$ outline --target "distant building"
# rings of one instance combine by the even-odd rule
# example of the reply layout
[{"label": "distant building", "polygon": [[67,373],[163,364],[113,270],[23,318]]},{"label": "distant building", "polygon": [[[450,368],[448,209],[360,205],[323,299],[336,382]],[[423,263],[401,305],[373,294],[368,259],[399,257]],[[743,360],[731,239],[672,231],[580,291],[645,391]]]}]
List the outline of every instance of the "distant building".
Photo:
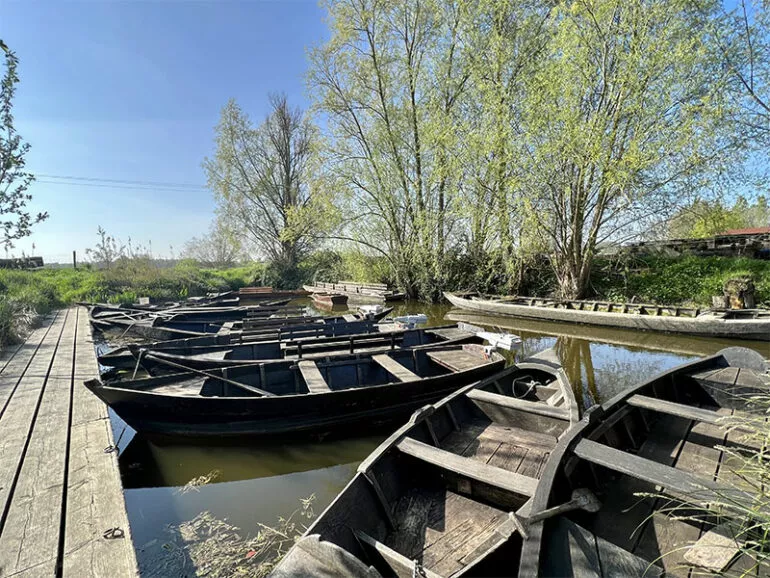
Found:
[{"label": "distant building", "polygon": [[19,258],[0,259],[0,268],[11,269],[30,269],[42,267],[44,266],[43,257],[21,257]]},{"label": "distant building", "polygon": [[720,235],[728,236],[729,235],[755,235],[770,234],[770,227],[756,227],[752,228],[738,229],[733,229],[722,232]]}]

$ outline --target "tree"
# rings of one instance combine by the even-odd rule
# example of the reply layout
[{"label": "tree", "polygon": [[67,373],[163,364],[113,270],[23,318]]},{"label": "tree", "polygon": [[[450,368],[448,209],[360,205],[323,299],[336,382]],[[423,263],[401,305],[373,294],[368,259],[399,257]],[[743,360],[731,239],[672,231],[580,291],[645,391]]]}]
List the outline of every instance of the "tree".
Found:
[{"label": "tree", "polygon": [[524,79],[526,85],[521,107],[519,196],[531,203],[531,212],[541,236],[551,249],[551,259],[562,295],[581,298],[585,294],[598,244],[630,238],[664,217],[693,191],[698,191],[707,183],[709,175],[728,165],[732,131],[727,122],[724,71],[707,47],[710,41],[708,20],[687,1],[622,2],[577,0],[558,4],[548,21],[548,47],[538,68]]},{"label": "tree", "polygon": [[5,58],[6,69],[0,87],[0,226],[3,232],[2,244],[6,247],[13,247],[13,241],[30,235],[32,226],[48,218],[48,213],[30,214],[26,209],[27,203],[33,198],[27,191],[34,180],[33,176],[25,171],[25,156],[29,149],[29,144],[24,143],[14,127],[12,110],[13,98],[19,78],[17,73],[18,57],[0,39],[0,49]]},{"label": "tree", "polygon": [[214,191],[221,217],[228,220],[236,234],[240,234],[252,241],[258,251],[286,271],[294,270],[301,258],[318,245],[327,222],[328,206],[325,199],[311,189],[311,175],[316,129],[307,116],[299,108],[290,108],[285,95],[270,95],[271,111],[263,123],[256,128],[233,99],[222,109],[220,121],[216,129],[216,154],[203,162],[209,185]]},{"label": "tree", "polygon": [[731,229],[738,229],[770,226],[770,212],[766,197],[762,196],[757,197],[756,202],[750,203],[744,196],[739,196],[731,207],[719,199],[713,200],[698,199],[693,202],[679,209],[667,224],[667,234],[669,238],[703,238],[715,236]]},{"label": "tree", "polygon": [[206,235],[199,237],[195,237],[185,244],[182,256],[194,260],[207,267],[230,267],[242,260],[244,255],[239,237],[231,230],[227,226],[221,219],[217,219],[210,227]]}]

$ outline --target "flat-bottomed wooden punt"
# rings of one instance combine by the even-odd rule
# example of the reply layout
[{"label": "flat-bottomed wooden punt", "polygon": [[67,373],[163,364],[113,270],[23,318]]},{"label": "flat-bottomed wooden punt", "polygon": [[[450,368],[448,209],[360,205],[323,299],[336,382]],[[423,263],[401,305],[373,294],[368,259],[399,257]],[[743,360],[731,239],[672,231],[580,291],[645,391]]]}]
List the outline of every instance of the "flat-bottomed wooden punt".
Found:
[{"label": "flat-bottomed wooden punt", "polygon": [[456,324],[438,327],[411,329],[396,329],[335,337],[312,338],[215,345],[195,345],[196,339],[153,343],[140,348],[125,346],[109,351],[98,356],[99,363],[107,367],[134,370],[139,360],[145,369],[159,368],[155,358],[168,359],[174,363],[198,369],[208,369],[258,361],[302,358],[304,359],[367,352],[381,353],[390,350],[439,345],[451,345],[467,343],[484,343],[475,333],[461,329]]},{"label": "flat-bottomed wooden punt", "polygon": [[423,576],[429,578],[456,576],[498,576],[514,574],[522,539],[514,513],[526,513],[544,467],[560,436],[580,418],[572,387],[548,354],[542,358],[534,357],[454,393],[434,405],[424,407],[359,465],[357,474],[289,552],[273,573],[276,578],[307,576]]},{"label": "flat-bottomed wooden punt", "polygon": [[704,310],[693,308],[626,303],[611,303],[595,301],[576,301],[518,297],[501,297],[487,296],[476,293],[454,293],[444,292],[445,297],[453,306],[490,315],[500,315],[650,331],[656,331],[706,336],[770,341],[770,310],[757,309],[745,310]]},{"label": "flat-bottomed wooden punt", "polygon": [[103,331],[116,331],[123,335],[133,335],[159,341],[190,338],[216,334],[231,334],[243,341],[251,341],[280,339],[282,335],[293,334],[299,336],[322,335],[336,335],[366,331],[367,327],[384,318],[391,312],[393,308],[387,308],[376,314],[353,314],[331,317],[313,317],[291,318],[277,316],[272,318],[260,319],[247,323],[245,328],[239,322],[226,322],[219,325],[204,323],[169,322],[159,318],[128,316],[111,316],[105,319],[91,317],[90,322],[96,328]]},{"label": "flat-bottomed wooden punt", "polygon": [[382,284],[359,283],[348,281],[342,281],[337,283],[321,282],[317,282],[312,285],[306,285],[302,287],[311,294],[327,294],[332,293],[346,295],[351,299],[357,301],[382,302],[399,301],[405,299],[405,293],[391,290],[386,285]]},{"label": "flat-bottomed wooden punt", "polygon": [[488,354],[478,344],[453,347],[396,351],[379,354],[359,354],[314,360],[278,361],[206,371],[193,370],[167,376],[104,384],[98,380],[87,381],[85,385],[137,431],[147,434],[200,438],[210,438],[327,432],[342,429],[348,436],[368,432],[376,425],[404,419],[416,408],[436,400],[465,385],[502,369],[505,360],[497,353]]},{"label": "flat-bottomed wooden punt", "polygon": [[315,304],[328,307],[340,305],[347,305],[348,301],[348,296],[344,294],[326,293],[312,293],[312,299]]},{"label": "flat-bottomed wooden punt", "polygon": [[[733,452],[757,452],[763,444],[725,420],[752,409],[749,397],[770,394],[770,381],[763,358],[749,349],[729,348],[718,354],[680,366],[628,390],[596,409],[560,441],[545,469],[532,503],[530,524],[523,520],[531,537],[525,542],[518,576],[525,578],[537,576],[686,576],[725,572],[748,576],[770,575],[766,561],[761,569],[751,555],[739,552],[739,542],[749,537],[728,537],[724,528],[737,528],[746,512],[763,512],[759,518],[767,520],[767,505],[737,470],[742,462]],[[593,494],[600,505],[592,512],[574,510],[536,521],[553,507],[569,504],[576,490]]]}]

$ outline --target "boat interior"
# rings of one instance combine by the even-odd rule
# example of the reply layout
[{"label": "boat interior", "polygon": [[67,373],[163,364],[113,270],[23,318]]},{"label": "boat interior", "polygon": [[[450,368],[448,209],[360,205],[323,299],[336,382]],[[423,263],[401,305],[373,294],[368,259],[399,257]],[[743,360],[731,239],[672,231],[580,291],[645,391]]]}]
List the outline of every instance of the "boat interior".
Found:
[{"label": "boat interior", "polygon": [[[730,428],[729,416],[750,416],[750,396],[770,394],[770,385],[758,370],[720,365],[705,366],[697,362],[685,371],[656,379],[635,390],[628,398],[609,407],[596,427],[577,443],[558,471],[549,499],[549,507],[569,503],[574,490],[588,488],[598,499],[602,506],[593,513],[578,509],[545,522],[540,558],[541,574],[587,576],[622,575],[651,576],[665,575],[686,577],[707,573],[734,572],[738,575],[757,575],[756,561],[751,555],[739,552],[741,543],[750,539],[746,534],[740,535],[736,514],[755,504],[740,473],[740,453],[763,445],[740,428]],[[750,418],[764,420],[764,414]]]},{"label": "boat interior", "polygon": [[405,382],[449,375],[491,363],[496,363],[502,368],[504,359],[496,353],[487,354],[481,345],[465,345],[425,349],[397,350],[375,355],[357,354],[310,360],[269,362],[187,373],[178,373],[164,376],[120,382],[111,382],[106,385],[177,395],[240,397],[324,393],[354,388],[362,388],[397,382]]},{"label": "boat interior", "polygon": [[[321,543],[311,535],[317,548],[331,541],[386,576],[484,576],[515,573],[515,564],[521,544],[517,518],[511,513],[525,514],[546,462],[559,437],[570,425],[566,412],[557,417],[550,410],[566,393],[552,379],[535,381],[512,367],[477,386],[466,387],[435,405],[425,407],[412,417],[410,424],[392,436],[359,467],[359,473],[307,534],[320,533]],[[540,407],[544,412],[525,417],[526,411]],[[512,399],[527,406],[508,405]]]}]

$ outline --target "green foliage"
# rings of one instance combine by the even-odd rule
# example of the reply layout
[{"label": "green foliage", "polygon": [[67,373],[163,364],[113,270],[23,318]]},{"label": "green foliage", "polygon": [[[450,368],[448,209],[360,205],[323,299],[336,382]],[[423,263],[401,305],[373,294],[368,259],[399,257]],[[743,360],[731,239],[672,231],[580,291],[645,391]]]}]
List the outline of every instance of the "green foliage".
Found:
[{"label": "green foliage", "polygon": [[175,300],[216,291],[224,291],[254,284],[261,279],[264,265],[258,264],[223,270],[199,268],[193,261],[183,261],[171,268],[158,268],[148,259],[120,259],[108,269],[98,270],[90,268],[70,269],[44,269],[31,271],[0,269],[0,345],[13,341],[21,334],[33,314],[45,314],[57,308],[64,307],[78,301],[108,302],[129,304],[144,296],[159,300]]},{"label": "green foliage", "polygon": [[25,157],[30,147],[28,143],[24,143],[14,127],[13,100],[19,78],[17,70],[19,60],[15,53],[0,39],[0,56],[5,58],[5,72],[0,82],[0,231],[0,244],[6,247],[13,246],[13,241],[30,235],[32,226],[48,217],[47,213],[30,214],[26,209],[28,202],[33,198],[27,191],[34,180],[33,176],[25,171]]},{"label": "green foliage", "polygon": [[740,195],[730,207],[718,199],[712,201],[700,199],[680,209],[668,223],[668,238],[706,238],[722,233],[727,230],[755,227],[765,227],[770,226],[770,208],[766,197],[760,195],[754,204]]},{"label": "green foliage", "polygon": [[604,298],[625,301],[634,298],[638,301],[665,304],[696,304],[710,307],[712,296],[722,294],[723,282],[736,277],[751,277],[755,284],[757,303],[770,303],[770,262],[746,258],[706,257],[687,256],[678,258],[653,257],[636,260],[631,270],[624,264],[601,263],[594,272],[592,284],[596,294]]}]

